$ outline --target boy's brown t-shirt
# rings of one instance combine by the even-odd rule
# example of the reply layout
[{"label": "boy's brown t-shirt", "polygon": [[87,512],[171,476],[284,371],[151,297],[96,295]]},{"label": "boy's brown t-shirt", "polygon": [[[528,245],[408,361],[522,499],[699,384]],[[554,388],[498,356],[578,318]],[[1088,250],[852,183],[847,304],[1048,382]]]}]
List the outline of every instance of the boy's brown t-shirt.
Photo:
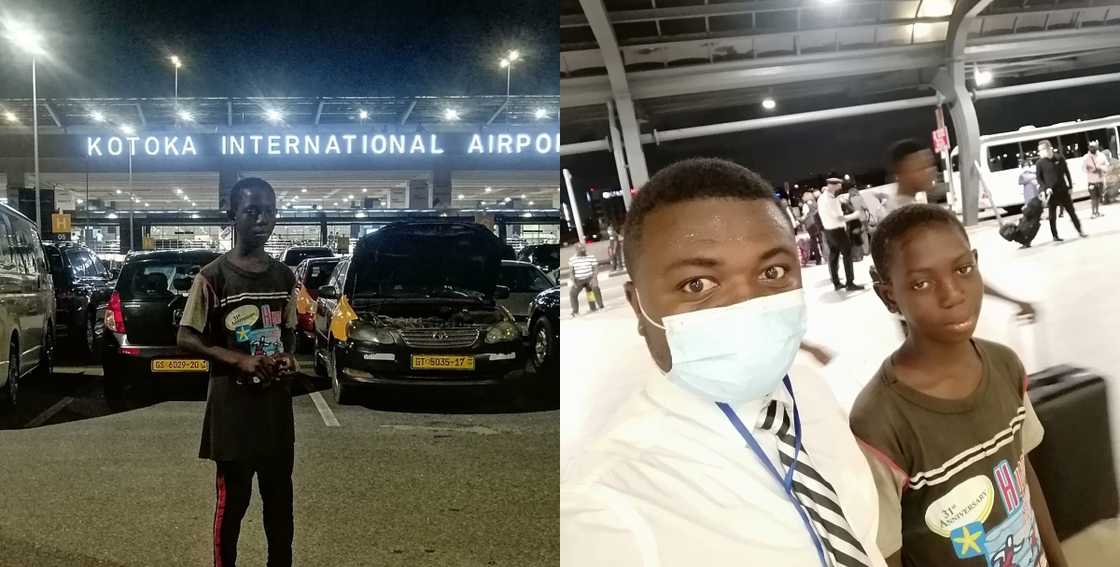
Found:
[{"label": "boy's brown t-shirt", "polygon": [[975,338],[972,342],[983,362],[983,374],[978,389],[965,399],[951,400],[931,397],[900,383],[895,376],[893,357],[889,357],[856,399],[850,418],[852,429],[869,461],[880,497],[879,546],[885,558],[901,550],[902,563],[907,566],[1016,567],[1047,566],[1026,481],[1025,454],[1039,444],[1044,433],[1026,394],[1026,373],[1018,357],[1008,347]]}]

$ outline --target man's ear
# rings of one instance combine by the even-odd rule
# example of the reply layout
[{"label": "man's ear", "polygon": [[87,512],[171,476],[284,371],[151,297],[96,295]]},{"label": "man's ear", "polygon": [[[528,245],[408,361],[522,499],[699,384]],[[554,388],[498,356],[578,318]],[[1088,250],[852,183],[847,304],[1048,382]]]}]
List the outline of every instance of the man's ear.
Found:
[{"label": "man's ear", "polygon": [[638,295],[635,287],[632,281],[627,281],[624,285],[624,290],[626,298],[632,309],[638,321],[637,331],[640,336],[645,336],[645,331],[644,318],[641,312],[641,309],[638,303]]},{"label": "man's ear", "polygon": [[893,298],[893,291],[888,283],[878,272],[874,265],[869,270],[875,292],[889,312],[894,313],[899,313],[897,305]]}]

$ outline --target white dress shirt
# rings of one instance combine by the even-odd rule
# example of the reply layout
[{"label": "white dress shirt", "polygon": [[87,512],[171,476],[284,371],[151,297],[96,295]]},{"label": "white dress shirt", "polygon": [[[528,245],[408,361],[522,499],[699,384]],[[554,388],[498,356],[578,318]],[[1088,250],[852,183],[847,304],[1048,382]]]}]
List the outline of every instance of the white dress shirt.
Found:
[{"label": "white dress shirt", "polygon": [[845,229],[847,220],[857,218],[859,213],[854,213],[845,217],[839,199],[829,191],[824,190],[818,200],[818,209],[821,220],[822,226],[825,230]]},{"label": "white dress shirt", "polygon": [[[677,567],[739,565],[819,567],[820,559],[802,519],[777,480],[772,477],[718,406],[663,378],[654,377],[645,389],[621,407],[604,435],[573,459],[567,481],[560,486],[561,565],[572,567]],[[834,485],[849,524],[875,566],[886,565],[875,545],[878,523],[877,493],[870,470],[849,429],[848,421],[828,386],[814,369],[796,364],[790,374],[803,428],[803,450],[809,454],[814,467]],[[778,464],[777,437],[754,427],[769,398],[735,405],[735,411],[752,432],[779,471],[787,470]],[[789,401],[783,385],[773,395]]]}]

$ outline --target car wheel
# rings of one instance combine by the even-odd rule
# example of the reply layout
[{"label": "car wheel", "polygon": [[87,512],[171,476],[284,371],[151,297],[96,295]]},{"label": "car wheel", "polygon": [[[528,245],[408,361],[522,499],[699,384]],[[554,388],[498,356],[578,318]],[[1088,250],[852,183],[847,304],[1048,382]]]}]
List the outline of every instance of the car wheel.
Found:
[{"label": "car wheel", "polygon": [[6,392],[6,400],[8,405],[13,408],[18,405],[19,395],[19,357],[18,342],[13,338],[9,352],[9,362],[7,383],[5,388]]},{"label": "car wheel", "polygon": [[554,369],[558,360],[558,345],[554,339],[554,332],[551,321],[544,317],[540,317],[532,324],[530,332],[531,342],[531,360],[534,370],[539,373]]},{"label": "car wheel", "polygon": [[316,337],[313,352],[314,369],[317,375],[321,377],[326,377],[328,374],[328,370],[324,359],[327,355],[321,349],[318,337]]},{"label": "car wheel", "polygon": [[50,379],[52,374],[53,368],[54,338],[53,325],[48,323],[43,339],[39,362],[35,372],[37,378],[44,379]]},{"label": "car wheel", "polygon": [[353,387],[343,384],[339,378],[339,371],[337,367],[335,351],[331,348],[330,353],[330,361],[328,369],[331,380],[333,394],[336,404],[341,405],[349,405],[354,403],[353,397]]}]

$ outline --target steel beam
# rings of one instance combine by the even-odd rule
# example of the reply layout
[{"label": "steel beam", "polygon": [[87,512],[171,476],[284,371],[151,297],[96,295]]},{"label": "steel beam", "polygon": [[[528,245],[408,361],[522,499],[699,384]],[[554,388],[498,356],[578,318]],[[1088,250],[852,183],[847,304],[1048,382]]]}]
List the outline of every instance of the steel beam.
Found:
[{"label": "steel beam", "polygon": [[[802,7],[787,0],[764,0],[753,2],[739,2],[673,7],[657,7],[650,9],[641,9],[610,12],[609,18],[610,24],[642,22],[673,19],[684,19],[704,17],[738,15],[752,13],[800,11]],[[583,14],[573,14],[560,17],[560,27],[581,27],[589,25],[588,18]],[[843,3],[845,8],[849,8],[870,5],[890,4],[890,0],[856,0]]]},{"label": "steel beam", "polygon": [[57,115],[49,103],[50,102],[43,102],[42,104],[45,108],[50,116],[57,127],[61,128],[62,125]]},{"label": "steel beam", "polygon": [[972,39],[963,49],[963,59],[968,62],[984,62],[1004,59],[1057,54],[1067,52],[1120,48],[1120,30],[1115,26],[1102,26],[1086,28],[1010,34]]},{"label": "steel beam", "polygon": [[317,108],[315,115],[314,122],[315,125],[319,125],[321,116],[325,102],[320,99],[318,103]]},{"label": "steel beam", "polygon": [[400,125],[404,125],[414,109],[417,103],[417,99],[413,99],[410,103],[406,111],[403,115],[400,120]]},{"label": "steel beam", "polygon": [[648,181],[648,171],[640,138],[640,131],[626,75],[625,67],[618,47],[613,28],[608,20],[604,0],[580,0],[581,7],[586,15],[602,54],[607,71],[610,88],[610,93],[618,113],[622,138],[629,170],[629,176],[634,187],[640,187]]},{"label": "steel beam", "polygon": [[[742,88],[763,87],[805,81],[847,78],[855,76],[936,67],[944,61],[943,49],[939,45],[860,50],[848,52],[779,57],[641,72],[629,74],[630,91],[634,99],[641,99],[681,95]],[[605,103],[610,97],[608,78],[600,76],[561,80],[561,108]]]},{"label": "steel beam", "polygon": [[503,103],[490,117],[485,123],[487,126],[491,125],[494,120],[506,109],[509,103],[508,97]]},{"label": "steel beam", "polygon": [[622,147],[621,135],[615,119],[615,112],[613,103],[608,101],[607,105],[608,113],[608,120],[610,128],[610,138],[612,155],[619,181],[619,186],[623,196],[623,201],[625,210],[629,210],[631,202],[630,191],[633,186],[629,178],[625,161],[625,154]]},{"label": "steel beam", "polygon": [[140,121],[140,125],[143,127],[147,125],[146,118],[140,104],[136,102],[135,107]]}]

